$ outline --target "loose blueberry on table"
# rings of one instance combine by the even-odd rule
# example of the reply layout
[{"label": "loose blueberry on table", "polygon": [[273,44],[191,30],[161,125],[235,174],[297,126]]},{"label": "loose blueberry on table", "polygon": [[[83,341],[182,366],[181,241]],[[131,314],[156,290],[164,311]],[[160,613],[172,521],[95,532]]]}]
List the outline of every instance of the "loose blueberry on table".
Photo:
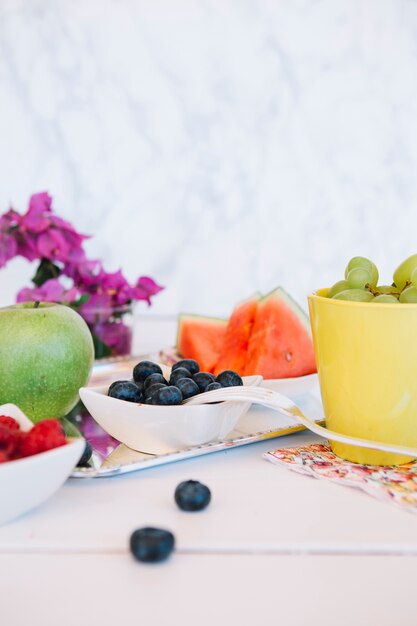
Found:
[{"label": "loose blueberry on table", "polygon": [[133,532],[130,538],[130,549],[133,555],[138,561],[147,562],[160,562],[168,558],[174,548],[175,542],[174,535],[169,531],[162,529],[150,527],[144,527]]},{"label": "loose blueberry on table", "polygon": [[242,378],[235,372],[231,370],[225,370],[216,377],[211,372],[200,372],[198,363],[191,359],[183,359],[175,364],[172,369],[169,381],[164,378],[161,367],[157,364],[150,361],[141,361],[133,368],[133,380],[122,380],[113,382],[108,389],[108,396],[131,402],[140,403],[144,402],[151,405],[179,405],[186,399],[201,393],[226,387],[243,385]]},{"label": "loose blueberry on table", "polygon": [[211,493],[209,488],[201,482],[193,480],[189,480],[180,483],[176,488],[174,496],[176,502],[180,509],[184,511],[200,511],[207,507],[211,499]]},{"label": "loose blueberry on table", "polygon": [[85,447],[82,455],[79,460],[77,464],[77,467],[89,467],[89,462],[92,456],[93,450],[91,444],[87,441],[85,441]]}]

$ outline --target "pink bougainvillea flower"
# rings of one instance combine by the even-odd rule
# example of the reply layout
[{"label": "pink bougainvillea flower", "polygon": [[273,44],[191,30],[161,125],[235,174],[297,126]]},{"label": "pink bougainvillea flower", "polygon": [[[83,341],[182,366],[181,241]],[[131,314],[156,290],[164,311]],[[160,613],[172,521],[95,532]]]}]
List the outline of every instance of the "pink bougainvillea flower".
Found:
[{"label": "pink bougainvillea flower", "polygon": [[[115,272],[106,272],[101,261],[88,259],[82,245],[87,236],[77,232],[71,223],[55,214],[52,207],[52,198],[46,191],[32,195],[26,213],[22,215],[11,209],[0,215],[0,267],[6,265],[9,260],[16,256],[21,256],[31,261],[41,261],[31,282],[39,286],[23,288],[17,295],[17,301],[54,301],[70,304],[84,317],[97,341],[97,346],[103,343],[103,355],[125,353],[129,351],[131,340],[130,325],[123,323],[123,316],[132,301],[145,300],[150,306],[152,297],[164,289],[148,276],[142,276],[134,284],[130,284],[120,269]],[[65,277],[64,284],[59,281],[60,275]],[[72,286],[68,290],[65,281]]]},{"label": "pink bougainvillea flower", "polygon": [[60,261],[64,262],[69,259],[70,251],[70,246],[61,232],[52,228],[50,228],[40,234],[37,240],[37,246],[39,257],[48,259],[52,261]]},{"label": "pink bougainvillea flower", "polygon": [[85,259],[85,253],[83,249],[82,244],[83,240],[88,237],[84,235],[81,235],[75,231],[67,230],[62,230],[61,233],[67,245],[67,253],[66,258],[64,262],[67,263],[75,262],[79,263]]},{"label": "pink bougainvillea flower", "polygon": [[6,212],[0,216],[0,231],[5,232],[16,231],[21,224],[22,216],[13,209],[10,209]]},{"label": "pink bougainvillea flower", "polygon": [[113,304],[116,306],[121,306],[129,303],[132,299],[132,289],[129,283],[120,270],[113,273],[108,273],[102,270],[98,276],[98,286],[101,291],[111,296]]},{"label": "pink bougainvillea flower", "polygon": [[42,286],[33,288],[25,288],[19,291],[16,300],[18,302],[34,301],[53,302],[60,302],[73,303],[78,297],[78,293],[77,289],[73,287],[67,290],[57,279],[50,279],[43,284]]},{"label": "pink bougainvillea flower", "polygon": [[32,195],[29,201],[29,207],[27,213],[22,217],[21,226],[22,230],[37,233],[43,232],[48,229],[51,223],[50,214],[51,212],[52,198],[47,192],[43,192]]},{"label": "pink bougainvillea flower", "polygon": [[33,257],[33,250],[37,248],[37,254],[49,260],[66,263],[79,261],[86,257],[82,245],[84,240],[88,237],[77,232],[70,223],[56,215],[52,211],[52,198],[45,192],[31,195],[28,211],[20,219],[20,225],[18,237],[20,241],[20,253],[27,258]]},{"label": "pink bougainvillea flower", "polygon": [[102,270],[101,262],[97,260],[89,260],[85,257],[80,263],[72,262],[66,263],[62,272],[67,276],[73,279],[74,283],[78,285],[85,293],[89,293],[91,287],[96,287],[98,280],[98,276]]},{"label": "pink bougainvillea flower", "polygon": [[87,239],[90,237],[87,235],[82,235],[76,231],[72,225],[67,221],[53,213],[51,213],[50,218],[51,224],[58,229],[68,232],[74,233],[82,239]]},{"label": "pink bougainvillea flower", "polygon": [[132,299],[139,300],[146,300],[149,306],[151,303],[150,297],[159,293],[165,288],[159,285],[151,278],[147,276],[141,276],[137,281],[135,286],[132,290]]},{"label": "pink bougainvillea flower", "polygon": [[87,301],[80,306],[80,313],[87,323],[96,323],[108,320],[112,313],[113,307],[110,295],[102,293],[100,294],[92,295]]},{"label": "pink bougainvillea flower", "polygon": [[115,321],[101,322],[94,326],[94,331],[98,338],[111,349],[113,354],[128,354],[130,350],[132,339],[132,329],[120,320]]},{"label": "pink bougainvillea flower", "polygon": [[15,239],[10,235],[6,233],[0,233],[0,268],[5,266],[7,262],[16,256],[17,252],[17,244]]},{"label": "pink bougainvillea flower", "polygon": [[25,287],[18,292],[16,298],[16,302],[18,303],[23,302],[38,301],[40,300],[36,297],[35,292],[37,292],[37,288],[33,288]]},{"label": "pink bougainvillea flower", "polygon": [[51,222],[55,230],[60,231],[70,249],[65,262],[71,263],[72,262],[78,262],[85,259],[85,253],[83,249],[83,241],[89,238],[89,236],[77,232],[70,223],[52,213],[51,218]]},{"label": "pink bougainvillea flower", "polygon": [[0,217],[0,268],[5,266],[8,261],[18,254],[18,245],[15,237],[15,233],[19,224],[20,215],[11,209]]},{"label": "pink bougainvillea flower", "polygon": [[80,296],[80,295],[76,287],[73,286],[64,292],[62,301],[66,303],[70,304],[76,301]]},{"label": "pink bougainvillea flower", "polygon": [[98,277],[99,279],[101,288],[105,291],[111,290],[117,290],[122,289],[129,285],[128,281],[125,278],[120,270],[112,273],[108,273],[102,270]]},{"label": "pink bougainvillea flower", "polygon": [[41,212],[52,212],[52,197],[46,192],[39,192],[34,194],[30,197],[29,202],[28,212],[40,213]]},{"label": "pink bougainvillea flower", "polygon": [[17,254],[25,258],[30,261],[35,261],[33,260],[39,259],[39,255],[37,247],[37,240],[35,235],[31,233],[26,232],[24,233],[20,233],[16,238],[18,248],[17,249]]}]

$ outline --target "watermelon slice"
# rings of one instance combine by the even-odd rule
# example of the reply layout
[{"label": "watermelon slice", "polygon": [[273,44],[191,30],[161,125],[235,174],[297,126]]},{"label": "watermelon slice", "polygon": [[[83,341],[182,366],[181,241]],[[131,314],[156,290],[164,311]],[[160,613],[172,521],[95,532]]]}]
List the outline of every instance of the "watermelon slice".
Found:
[{"label": "watermelon slice", "polygon": [[306,375],[317,371],[308,316],[282,288],[278,288],[259,301],[250,339],[244,373],[246,375],[261,374],[265,379],[288,378]]},{"label": "watermelon slice", "polygon": [[258,304],[261,295],[257,293],[246,300],[238,304],[233,311],[228,323],[219,359],[214,370],[214,374],[218,375],[221,371],[229,369],[243,375],[245,367],[248,346],[254,320]]},{"label": "watermelon slice", "polygon": [[195,359],[199,364],[201,371],[212,372],[218,360],[225,334],[227,325],[227,320],[216,318],[188,314],[179,315],[177,342],[177,349],[182,358],[188,358]]}]

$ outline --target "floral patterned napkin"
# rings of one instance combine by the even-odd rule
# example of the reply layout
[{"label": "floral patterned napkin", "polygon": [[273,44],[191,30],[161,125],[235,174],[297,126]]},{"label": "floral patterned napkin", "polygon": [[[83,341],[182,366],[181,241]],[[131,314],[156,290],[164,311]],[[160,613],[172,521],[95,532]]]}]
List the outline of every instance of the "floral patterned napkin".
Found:
[{"label": "floral patterned napkin", "polygon": [[315,477],[329,480],[347,486],[359,488],[380,500],[393,504],[413,513],[417,513],[417,461],[399,466],[378,466],[362,465],[343,460],[333,453],[328,442],[324,442],[295,448],[283,448],[270,451],[262,455],[268,460],[276,464],[285,466],[297,472]]}]

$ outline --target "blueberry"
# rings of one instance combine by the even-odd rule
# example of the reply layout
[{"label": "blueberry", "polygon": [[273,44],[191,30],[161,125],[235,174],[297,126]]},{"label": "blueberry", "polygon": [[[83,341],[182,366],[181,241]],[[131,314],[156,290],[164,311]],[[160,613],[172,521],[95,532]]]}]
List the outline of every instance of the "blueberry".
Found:
[{"label": "blueberry", "polygon": [[108,389],[108,395],[110,395],[111,390],[117,385],[120,383],[133,382],[135,381],[131,380],[133,381],[125,380],[117,380],[110,384],[109,388]]},{"label": "blueberry", "polygon": [[93,451],[91,446],[89,442],[85,440],[85,447],[80,459],[79,460],[77,464],[77,467],[83,467],[88,466],[88,462],[90,461],[92,454]]},{"label": "blueberry", "polygon": [[243,381],[239,374],[231,370],[224,370],[217,376],[216,380],[222,387],[243,386]]},{"label": "blueberry", "polygon": [[221,384],[217,382],[211,382],[206,388],[206,392],[211,391],[217,390],[222,388]]},{"label": "blueberry", "polygon": [[172,367],[172,371],[176,370],[178,368],[183,367],[187,369],[193,375],[200,371],[199,364],[193,359],[182,359],[174,364]]},{"label": "blueberry", "polygon": [[140,389],[134,382],[126,381],[121,381],[114,385],[113,385],[108,395],[111,397],[130,402],[140,403],[143,399],[142,391]]},{"label": "blueberry", "polygon": [[207,507],[211,499],[211,493],[208,487],[198,481],[193,480],[189,480],[180,483],[177,487],[174,494],[175,500],[180,509],[187,511],[198,511]]},{"label": "blueberry", "polygon": [[144,381],[134,381],[134,380],[132,377],[129,382],[134,382],[142,392],[143,394],[144,390]]},{"label": "blueberry", "polygon": [[177,381],[183,378],[187,378],[191,379],[192,378],[192,374],[191,373],[188,369],[182,367],[176,369],[171,372],[170,380],[169,381],[170,385],[176,385]]},{"label": "blueberry", "polygon": [[134,367],[133,372],[133,377],[135,382],[144,381],[150,374],[157,373],[162,374],[162,370],[158,364],[148,361],[141,361]]},{"label": "blueberry", "polygon": [[155,383],[146,389],[145,394],[145,402],[148,404],[153,404],[152,400],[155,393],[161,388],[165,387],[167,386],[163,383]]},{"label": "blueberry", "polygon": [[147,562],[159,562],[168,558],[174,548],[175,542],[173,534],[169,531],[163,529],[148,527],[144,527],[133,532],[130,538],[130,549],[133,555],[138,561]]},{"label": "blueberry", "polygon": [[168,383],[165,379],[162,374],[156,373],[150,375],[145,379],[144,384],[144,390],[146,391],[148,387],[156,383],[161,383],[165,385],[169,384]]},{"label": "blueberry", "polygon": [[183,399],[189,398],[198,394],[199,392],[199,388],[196,382],[189,378],[182,378],[177,381],[176,385],[180,390],[182,394]]},{"label": "blueberry", "polygon": [[150,404],[161,405],[177,405],[181,404],[182,400],[182,394],[179,388],[175,386],[164,386],[157,390],[152,396]]},{"label": "blueberry", "polygon": [[215,382],[215,378],[213,374],[206,372],[199,372],[193,376],[194,381],[196,382],[200,390],[200,392],[205,392],[207,387],[210,383]]}]

